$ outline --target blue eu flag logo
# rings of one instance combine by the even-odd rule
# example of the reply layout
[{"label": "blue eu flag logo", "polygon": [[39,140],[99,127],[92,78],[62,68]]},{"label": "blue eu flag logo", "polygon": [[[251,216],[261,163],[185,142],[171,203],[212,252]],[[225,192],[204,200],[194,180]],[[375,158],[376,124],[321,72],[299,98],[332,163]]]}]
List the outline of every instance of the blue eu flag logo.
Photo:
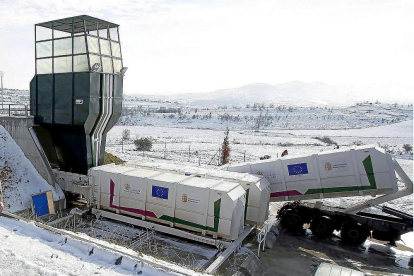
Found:
[{"label": "blue eu flag logo", "polygon": [[164,199],[168,199],[168,190],[170,189],[158,186],[152,186],[152,196],[155,197]]},{"label": "blue eu flag logo", "polygon": [[308,174],[308,170],[307,165],[306,163],[300,163],[298,164],[294,164],[288,165],[288,171],[289,175],[295,175]]}]

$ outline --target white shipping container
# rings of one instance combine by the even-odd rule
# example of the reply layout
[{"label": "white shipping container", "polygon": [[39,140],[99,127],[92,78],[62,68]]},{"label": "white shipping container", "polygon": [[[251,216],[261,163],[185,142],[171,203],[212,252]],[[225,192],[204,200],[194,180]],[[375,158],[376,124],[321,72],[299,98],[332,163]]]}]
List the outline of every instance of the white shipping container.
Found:
[{"label": "white shipping container", "polygon": [[93,193],[99,209],[105,209],[115,212],[154,221],[176,227],[183,228],[229,239],[236,239],[243,230],[244,224],[245,198],[246,194],[244,190],[238,183],[228,182],[218,179],[209,179],[188,175],[145,168],[136,168],[124,166],[107,165],[89,169],[90,183],[93,183]]},{"label": "white shipping container", "polygon": [[[189,176],[192,175],[200,178],[219,179],[238,183],[243,187],[246,192],[245,222],[249,224],[255,224],[261,226],[268,219],[270,194],[269,182],[264,176],[255,176],[250,174],[233,172],[214,169],[210,169],[187,166],[181,166],[159,163],[154,164],[135,161],[127,163],[126,166],[138,168],[147,168],[178,172]],[[199,186],[202,183],[200,179]]]},{"label": "white shipping container", "polygon": [[240,184],[246,191],[246,204],[245,217],[246,223],[255,224],[259,226],[263,225],[268,218],[269,212],[270,190],[270,183],[265,177],[261,177],[258,182],[247,182],[241,181]]},{"label": "white shipping container", "polygon": [[262,175],[266,177],[270,183],[270,188],[271,192],[270,197],[272,201],[298,200],[305,199],[319,199],[331,197],[344,197],[349,196],[391,194],[397,191],[397,182],[391,156],[382,149],[371,146],[364,146],[351,149],[328,151],[308,156],[296,157],[287,157],[279,159],[239,165],[231,165],[225,168],[230,171],[250,173],[257,175]]}]

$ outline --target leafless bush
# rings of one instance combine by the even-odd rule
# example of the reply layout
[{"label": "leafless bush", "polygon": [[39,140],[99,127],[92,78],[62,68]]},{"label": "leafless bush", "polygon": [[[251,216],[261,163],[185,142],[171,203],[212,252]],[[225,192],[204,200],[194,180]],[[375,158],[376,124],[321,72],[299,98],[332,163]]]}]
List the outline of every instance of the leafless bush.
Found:
[{"label": "leafless bush", "polygon": [[338,143],[334,141],[329,137],[327,136],[323,136],[325,137],[313,137],[313,138],[325,143],[328,145],[338,145]]},{"label": "leafless bush", "polygon": [[364,143],[362,141],[358,140],[355,141],[354,142],[353,140],[352,145],[359,146],[364,145]]}]

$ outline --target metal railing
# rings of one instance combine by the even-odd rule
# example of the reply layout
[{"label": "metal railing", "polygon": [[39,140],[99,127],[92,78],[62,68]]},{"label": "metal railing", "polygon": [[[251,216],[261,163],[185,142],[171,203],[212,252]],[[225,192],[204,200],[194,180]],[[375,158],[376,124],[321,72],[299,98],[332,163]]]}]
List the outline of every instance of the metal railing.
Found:
[{"label": "metal railing", "polygon": [[3,104],[1,105],[0,106],[0,115],[7,116],[29,116],[30,112],[28,111],[30,111],[27,104]]}]

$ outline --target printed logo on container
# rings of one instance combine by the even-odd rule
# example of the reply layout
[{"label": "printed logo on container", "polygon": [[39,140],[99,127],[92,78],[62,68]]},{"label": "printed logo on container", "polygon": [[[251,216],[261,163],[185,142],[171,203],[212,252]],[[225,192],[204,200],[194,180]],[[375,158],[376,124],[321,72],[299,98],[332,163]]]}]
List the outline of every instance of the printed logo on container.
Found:
[{"label": "printed logo on container", "polygon": [[189,203],[198,204],[200,203],[200,199],[194,198],[187,197],[189,196],[187,194],[183,194],[182,197],[182,202],[185,203]]},{"label": "printed logo on container", "polygon": [[131,184],[126,183],[125,186],[124,192],[129,193],[136,194],[140,195],[141,194],[140,190],[132,189],[130,185]]},{"label": "printed logo on container", "polygon": [[152,186],[152,197],[154,197],[164,199],[168,199],[168,194],[169,188],[162,187],[158,186]]},{"label": "printed logo on container", "polygon": [[292,164],[287,166],[288,167],[288,171],[289,175],[297,175],[308,174],[308,172],[307,163],[300,163],[296,164]]},{"label": "printed logo on container", "polygon": [[348,171],[348,164],[344,163],[338,164],[331,164],[330,162],[326,162],[325,165],[325,170],[328,171],[333,171],[331,170],[338,171]]},{"label": "printed logo on container", "polygon": [[187,202],[188,201],[188,197],[187,194],[183,194],[182,197],[182,202]]}]

